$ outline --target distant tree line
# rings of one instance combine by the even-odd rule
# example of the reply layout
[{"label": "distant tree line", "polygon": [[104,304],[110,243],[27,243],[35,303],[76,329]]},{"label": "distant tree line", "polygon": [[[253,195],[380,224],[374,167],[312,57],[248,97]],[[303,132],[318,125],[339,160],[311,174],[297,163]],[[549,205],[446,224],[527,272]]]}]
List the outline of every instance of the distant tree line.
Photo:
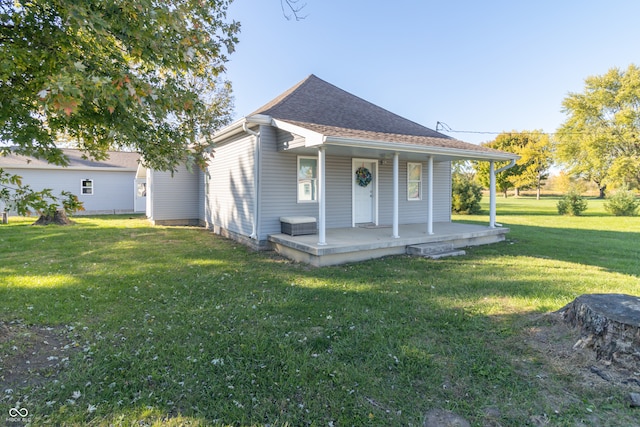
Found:
[{"label": "distant tree line", "polygon": [[[640,188],[640,68],[632,64],[625,71],[614,67],[602,76],[592,76],[585,79],[585,90],[581,93],[569,93],[562,103],[563,111],[568,117],[552,137],[539,130],[504,132],[491,141],[481,144],[486,147],[514,153],[520,156],[515,166],[496,175],[496,189],[506,197],[509,190],[513,190],[516,196],[522,190],[535,190],[539,199],[541,190],[549,176],[550,168],[555,165],[562,170],[560,177],[568,193],[571,182],[590,183],[597,186],[599,198],[605,198],[608,189],[626,189],[631,190]],[[473,162],[471,174],[468,170],[460,177],[473,180],[486,189],[489,185],[489,162]],[[496,170],[508,163],[495,163]],[[577,187],[571,189],[578,191]]]}]

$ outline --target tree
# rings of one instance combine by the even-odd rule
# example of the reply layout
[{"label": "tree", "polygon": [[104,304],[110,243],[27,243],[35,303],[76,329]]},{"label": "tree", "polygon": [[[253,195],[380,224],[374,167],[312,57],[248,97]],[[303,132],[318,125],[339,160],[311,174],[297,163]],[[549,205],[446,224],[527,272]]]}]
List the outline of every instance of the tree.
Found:
[{"label": "tree", "polygon": [[598,185],[601,199],[605,197],[607,186],[627,184],[637,186],[640,179],[640,69],[632,64],[624,71],[614,67],[602,76],[592,76],[585,79],[585,88],[583,93],[571,93],[562,101],[563,111],[569,116],[557,131],[555,148],[557,160],[568,168],[568,173],[590,180]]},{"label": "tree", "polygon": [[516,165],[520,166],[520,174],[512,175],[510,179],[515,188],[536,188],[536,197],[539,201],[543,181],[547,179],[549,175],[549,170],[552,164],[552,146],[549,136],[537,130],[535,131],[524,131],[519,134],[518,138],[520,143],[514,145],[515,153],[521,156],[517,161]]},{"label": "tree", "polygon": [[[507,190],[511,188],[515,189],[517,196],[520,189],[536,188],[538,199],[543,182],[548,176],[548,172],[552,162],[551,145],[548,135],[537,130],[520,132],[514,131],[498,135],[494,141],[482,144],[487,147],[518,154],[521,158],[516,161],[515,166],[496,175],[496,190],[503,192],[507,198]],[[479,182],[485,187],[489,187],[489,166],[487,162],[476,162],[476,167]],[[496,170],[509,163],[508,162],[498,162],[495,166]]]},{"label": "tree", "polygon": [[[504,133],[497,136],[493,141],[480,144],[485,147],[515,153],[517,148],[515,145],[519,143],[517,136],[519,134],[515,131],[511,133]],[[503,193],[504,197],[507,198],[507,191],[515,186],[511,177],[520,173],[521,168],[517,165],[500,173],[496,174],[496,191]],[[490,187],[490,166],[489,162],[484,161],[482,162],[474,162],[474,167],[476,171],[477,179],[482,186],[486,188]],[[504,162],[495,162],[494,169],[496,170],[510,163],[506,161]]]},{"label": "tree", "polygon": [[211,129],[230,116],[230,86],[218,78],[225,71],[226,55],[234,50],[240,25],[226,20],[226,11],[231,0],[125,0],[106,2],[91,0],[0,0],[0,144],[0,154],[7,154],[11,143],[15,153],[44,159],[53,164],[62,165],[68,163],[55,142],[63,136],[73,139],[91,157],[104,160],[107,150],[128,147],[142,154],[146,165],[156,169],[173,171],[184,161],[202,164],[205,158],[199,155],[211,142]]}]

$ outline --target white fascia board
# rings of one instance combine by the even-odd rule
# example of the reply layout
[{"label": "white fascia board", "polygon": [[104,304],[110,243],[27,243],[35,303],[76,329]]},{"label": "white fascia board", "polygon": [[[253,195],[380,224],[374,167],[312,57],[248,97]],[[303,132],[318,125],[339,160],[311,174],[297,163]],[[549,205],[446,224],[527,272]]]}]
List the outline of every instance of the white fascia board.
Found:
[{"label": "white fascia board", "polygon": [[311,147],[321,145],[325,142],[325,137],[324,135],[311,130],[276,119],[273,119],[272,122],[275,127],[295,134],[301,136],[305,138],[305,147]]},{"label": "white fascia board", "polygon": [[253,124],[264,125],[272,125],[272,120],[270,116],[266,115],[261,115],[260,114],[256,115],[243,117],[239,119],[227,126],[215,132],[213,136],[213,141],[217,143],[227,138],[242,132],[244,132],[243,127],[245,123],[249,125]]},{"label": "white fascia board", "polygon": [[462,159],[507,161],[521,158],[517,155],[512,153],[500,153],[480,152],[473,150],[415,145],[416,144],[407,144],[392,142],[355,139],[336,137],[326,137],[324,142],[328,145],[347,146],[357,148],[366,148],[402,152],[417,153],[437,155],[444,155],[454,157],[459,157]]}]

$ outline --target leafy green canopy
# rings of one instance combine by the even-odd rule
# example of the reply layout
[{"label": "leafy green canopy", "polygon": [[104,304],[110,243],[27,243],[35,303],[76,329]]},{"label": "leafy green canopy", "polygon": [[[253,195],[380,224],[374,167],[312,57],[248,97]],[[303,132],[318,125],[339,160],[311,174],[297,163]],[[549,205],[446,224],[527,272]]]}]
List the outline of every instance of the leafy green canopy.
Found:
[{"label": "leafy green canopy", "polygon": [[640,182],[640,69],[632,64],[624,71],[614,67],[602,76],[592,76],[585,79],[585,88],[583,93],[570,93],[563,101],[563,111],[569,116],[557,131],[556,152],[557,159],[566,166],[572,175],[586,178],[599,185],[602,197],[608,184],[637,186]]},{"label": "leafy green canopy", "polygon": [[17,146],[16,153],[42,158],[59,165],[66,163],[61,151],[54,146],[58,139],[72,139],[89,155],[97,159],[105,158],[105,150],[126,147],[141,153],[147,165],[160,170],[173,170],[182,161],[202,159],[195,154],[207,147],[212,129],[229,119],[231,105],[229,85],[217,85],[219,75],[225,70],[226,54],[234,51],[240,24],[227,21],[226,13],[230,0],[34,0],[28,1],[0,0],[0,142]]},{"label": "leafy green canopy", "polygon": [[[496,189],[506,195],[507,190],[511,188],[517,188],[521,189],[532,188],[540,189],[543,180],[547,178],[549,169],[552,163],[551,144],[548,136],[540,131],[536,131],[509,132],[500,134],[492,141],[483,144],[483,146],[517,154],[520,156],[515,166],[500,173],[496,174]],[[477,174],[477,178],[481,185],[488,187],[490,179],[489,162],[477,162],[474,164]],[[495,166],[496,170],[508,164],[508,162],[497,162]]]}]

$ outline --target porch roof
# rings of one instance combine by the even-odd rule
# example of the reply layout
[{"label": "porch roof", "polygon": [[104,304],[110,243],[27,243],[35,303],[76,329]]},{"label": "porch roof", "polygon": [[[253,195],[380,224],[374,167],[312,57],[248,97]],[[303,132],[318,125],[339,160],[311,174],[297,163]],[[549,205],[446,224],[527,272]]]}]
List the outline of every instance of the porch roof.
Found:
[{"label": "porch roof", "polygon": [[352,156],[356,156],[365,154],[377,158],[387,159],[397,152],[403,159],[418,159],[425,156],[433,156],[436,161],[471,159],[472,160],[488,160],[507,161],[520,158],[515,154],[501,151],[449,138],[403,134],[388,133],[294,121],[272,119],[272,125],[280,129],[305,137],[305,144],[291,149],[299,151],[313,153],[320,144],[331,148],[331,153]]},{"label": "porch roof", "polygon": [[507,161],[517,159],[517,155],[473,144],[455,139],[393,113],[326,82],[314,75],[311,75],[251,114],[221,130],[214,137],[215,142],[222,142],[232,134],[246,130],[247,126],[270,125],[304,138],[304,144],[295,144],[285,149],[303,153],[312,153],[320,146],[327,146],[332,154],[351,156],[367,156],[379,158],[391,158],[395,152],[405,159],[416,159],[432,155],[436,161],[463,159]]}]

